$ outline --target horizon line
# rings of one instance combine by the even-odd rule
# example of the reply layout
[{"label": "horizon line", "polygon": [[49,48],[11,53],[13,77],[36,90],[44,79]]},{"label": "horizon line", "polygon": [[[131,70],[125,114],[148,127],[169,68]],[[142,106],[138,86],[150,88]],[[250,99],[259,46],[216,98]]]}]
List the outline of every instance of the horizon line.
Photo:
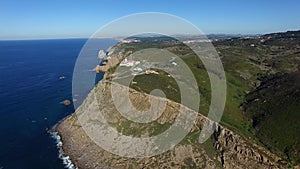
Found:
[{"label": "horizon line", "polygon": [[[280,31],[264,33],[218,33],[200,34],[175,34],[171,36],[200,36],[223,35],[240,37],[245,36],[259,36],[266,35],[274,33],[283,33],[296,31],[300,31],[300,29],[292,29],[290,30]],[[40,37],[42,38],[30,38],[10,39],[0,39],[0,41],[14,41],[31,40],[60,40],[77,39],[91,39],[91,37],[48,37],[50,38],[44,37]],[[108,37],[102,36],[104,37],[95,37],[92,39],[118,39],[122,38],[121,34],[120,36]]]}]

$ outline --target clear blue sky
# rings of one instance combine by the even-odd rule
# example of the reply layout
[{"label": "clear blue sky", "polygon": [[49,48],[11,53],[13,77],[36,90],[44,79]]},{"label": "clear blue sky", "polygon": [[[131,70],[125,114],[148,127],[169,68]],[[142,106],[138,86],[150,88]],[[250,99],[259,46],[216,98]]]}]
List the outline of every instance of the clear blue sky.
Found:
[{"label": "clear blue sky", "polygon": [[239,0],[223,0],[217,1],[209,0],[205,1],[199,0],[105,0],[80,0],[82,1],[54,0],[49,1],[43,0],[39,1],[33,0],[5,0],[7,1],[0,0],[0,39],[25,39],[50,38],[88,37],[101,27],[111,21],[120,17],[134,13],[145,12],[161,12],[173,14],[183,18],[191,22],[200,28],[206,34],[216,33],[245,34],[268,33],[273,32],[300,29],[300,0],[285,0],[281,1],[273,0],[253,0],[249,1]]}]

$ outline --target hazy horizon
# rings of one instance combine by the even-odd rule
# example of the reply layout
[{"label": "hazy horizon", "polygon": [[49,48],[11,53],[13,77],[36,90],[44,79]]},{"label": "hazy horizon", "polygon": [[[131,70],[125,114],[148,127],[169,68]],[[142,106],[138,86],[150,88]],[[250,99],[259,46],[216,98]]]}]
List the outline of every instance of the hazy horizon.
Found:
[{"label": "hazy horizon", "polygon": [[[99,39],[110,39],[108,38],[116,39],[120,39],[123,37],[117,36],[115,37],[97,37],[99,38],[91,37],[49,37],[31,38],[27,38],[21,39],[23,38],[9,39],[0,39],[0,41],[14,41],[31,40],[57,40],[80,39],[92,39],[90,38]],[[279,31],[273,32],[262,33],[258,33],[246,34],[247,33],[241,34],[237,34],[227,33],[229,34],[223,33],[217,33],[205,34],[205,36],[214,36],[212,35],[219,36],[223,36],[221,35],[228,36],[233,36],[231,37],[238,36],[253,36],[264,35],[274,33],[282,33],[290,31],[300,31],[300,27],[299,29],[291,29]],[[187,36],[189,35],[181,34],[176,34],[176,36]],[[191,35],[194,36],[203,36],[201,35]]]},{"label": "hazy horizon", "polygon": [[264,34],[276,32],[284,32],[290,30],[296,30],[300,29],[300,22],[299,13],[297,12],[300,2],[295,0],[288,0],[282,3],[271,1],[264,1],[254,0],[250,2],[242,2],[237,0],[229,1],[200,2],[195,0],[186,2],[180,0],[166,1],[146,1],[142,3],[136,0],[130,1],[91,1],[87,2],[59,1],[34,1],[32,0],[21,2],[14,0],[0,3],[0,22],[4,24],[0,28],[0,40],[15,40],[38,39],[58,39],[81,38],[89,38],[95,32],[105,25],[121,17],[127,16],[135,13],[152,12],[159,12],[174,15],[184,19],[190,22],[202,30],[206,35],[213,34]]}]

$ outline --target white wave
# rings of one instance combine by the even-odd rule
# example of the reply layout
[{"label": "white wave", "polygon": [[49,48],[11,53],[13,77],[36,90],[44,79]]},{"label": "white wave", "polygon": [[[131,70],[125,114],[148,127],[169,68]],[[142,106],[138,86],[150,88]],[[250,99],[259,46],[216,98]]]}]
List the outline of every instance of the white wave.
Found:
[{"label": "white wave", "polygon": [[63,151],[62,149],[63,143],[60,136],[59,136],[58,132],[51,131],[51,136],[55,141],[56,145],[58,149],[58,157],[62,160],[65,167],[65,168],[70,169],[78,169],[72,162],[69,156],[65,156]]}]

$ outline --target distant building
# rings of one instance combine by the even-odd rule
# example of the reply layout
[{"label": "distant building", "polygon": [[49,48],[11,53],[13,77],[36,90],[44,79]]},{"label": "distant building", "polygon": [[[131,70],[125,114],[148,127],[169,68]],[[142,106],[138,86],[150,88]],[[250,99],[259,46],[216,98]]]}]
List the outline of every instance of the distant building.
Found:
[{"label": "distant building", "polygon": [[146,72],[144,73],[149,74],[160,74],[156,71],[152,70],[149,69],[144,71]]},{"label": "distant building", "polygon": [[140,42],[140,40],[134,39],[125,39],[120,42],[122,43],[128,43],[137,42],[135,43]]},{"label": "distant building", "polygon": [[142,68],[138,67],[137,67],[133,69],[133,71],[140,72],[144,71],[143,70]]},{"label": "distant building", "polygon": [[140,64],[140,61],[137,61],[125,58],[120,64],[120,66],[126,67],[130,67]]},{"label": "distant building", "polygon": [[177,66],[177,63],[175,62],[170,63],[175,66]]},{"label": "distant building", "polygon": [[120,64],[120,66],[129,67],[135,66],[134,65],[134,61],[132,60],[128,60],[126,57]]}]

